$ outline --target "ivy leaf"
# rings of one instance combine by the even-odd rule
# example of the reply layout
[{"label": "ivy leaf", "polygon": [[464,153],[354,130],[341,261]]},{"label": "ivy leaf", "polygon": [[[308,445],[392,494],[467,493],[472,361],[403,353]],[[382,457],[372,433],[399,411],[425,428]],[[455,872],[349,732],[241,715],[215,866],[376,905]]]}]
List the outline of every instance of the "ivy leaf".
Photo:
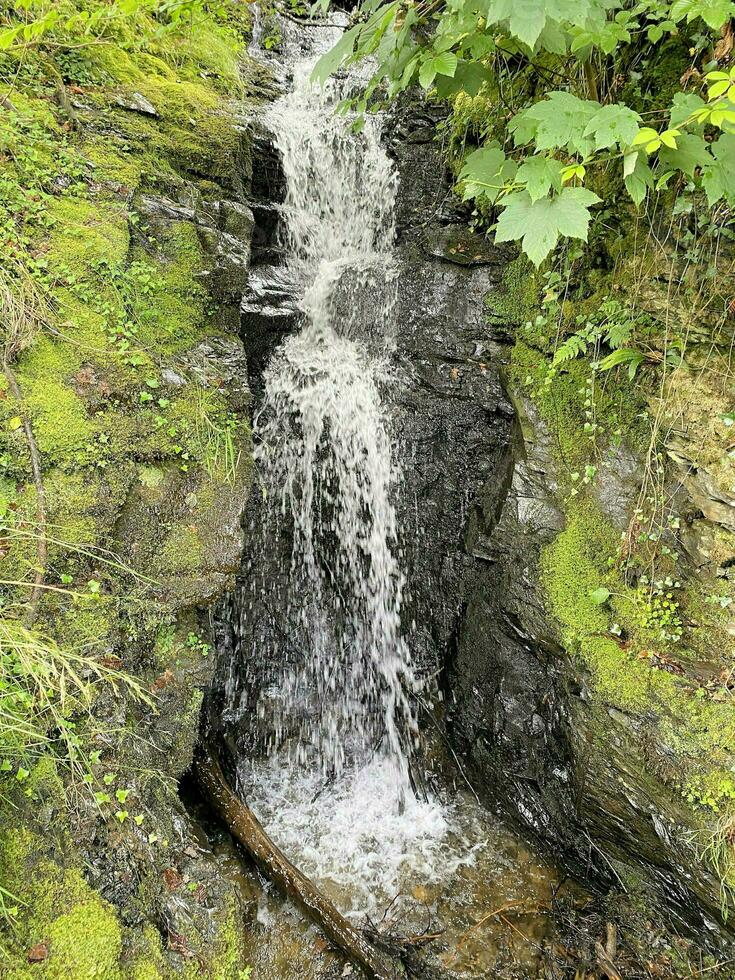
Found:
[{"label": "ivy leaf", "polygon": [[494,143],[475,151],[468,156],[459,177],[460,181],[465,181],[464,200],[484,196],[493,204],[505,186],[506,182],[514,176],[516,168],[515,162],[507,158],[501,148]]},{"label": "ivy leaf", "polygon": [[538,267],[555,246],[560,236],[580,238],[586,242],[590,216],[589,207],[601,201],[597,195],[585,188],[575,187],[566,187],[555,197],[533,201],[526,191],[510,195],[506,200],[506,206],[499,218],[496,229],[496,241],[501,242],[520,239],[523,251]]},{"label": "ivy leaf", "polygon": [[659,153],[659,159],[666,168],[680,170],[689,177],[693,177],[697,168],[703,168],[712,163],[712,157],[708,151],[707,144],[701,136],[689,133],[685,133],[678,137],[676,149],[662,147]]},{"label": "ivy leaf", "polygon": [[735,205],[735,135],[723,133],[718,140],[709,145],[715,160],[708,167],[703,170],[702,182],[710,207],[719,200],[723,198],[731,205]]},{"label": "ivy leaf", "polygon": [[686,17],[687,23],[690,23],[698,17],[702,18],[707,25],[714,30],[718,30],[735,15],[735,4],[729,0],[675,0],[670,9],[669,16],[676,24]]},{"label": "ivy leaf", "polygon": [[580,99],[568,92],[555,91],[550,94],[548,99],[531,106],[516,115],[508,124],[508,128],[514,135],[514,140],[516,147],[535,140],[537,150],[544,150],[566,148],[571,152],[585,156],[594,148],[592,139],[584,135],[587,125],[600,107],[599,103]]},{"label": "ivy leaf", "polygon": [[591,118],[584,131],[584,136],[594,136],[596,149],[604,149],[618,144],[622,146],[630,146],[637,134],[640,117],[638,113],[623,104],[617,103],[603,106]]},{"label": "ivy leaf", "polygon": [[562,164],[556,159],[537,154],[528,158],[520,167],[517,174],[517,181],[526,183],[526,189],[532,201],[548,196],[549,192],[552,188],[557,191],[561,190],[562,183],[561,178]]}]

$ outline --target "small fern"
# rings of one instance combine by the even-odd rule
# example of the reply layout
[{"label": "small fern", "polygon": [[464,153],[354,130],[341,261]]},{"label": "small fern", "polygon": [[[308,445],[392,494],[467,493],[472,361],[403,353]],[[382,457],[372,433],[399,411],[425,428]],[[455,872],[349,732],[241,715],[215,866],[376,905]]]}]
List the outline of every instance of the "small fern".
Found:
[{"label": "small fern", "polygon": [[588,349],[599,339],[600,330],[589,322],[584,327],[568,337],[557,349],[553,358],[552,365],[556,367],[587,353]]}]

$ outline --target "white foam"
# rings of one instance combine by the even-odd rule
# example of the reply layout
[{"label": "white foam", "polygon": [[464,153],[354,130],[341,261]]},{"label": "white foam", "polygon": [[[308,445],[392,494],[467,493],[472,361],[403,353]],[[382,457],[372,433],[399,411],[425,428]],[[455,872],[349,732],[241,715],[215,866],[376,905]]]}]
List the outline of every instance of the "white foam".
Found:
[{"label": "white foam", "polygon": [[396,768],[394,760],[377,756],[361,768],[345,771],[337,781],[325,786],[323,778],[312,770],[295,771],[275,757],[242,773],[248,788],[248,802],[273,839],[299,868],[326,888],[333,886],[345,912],[357,916],[381,909],[409,888],[413,881],[432,882],[451,876],[459,864],[473,861],[473,847],[449,838],[451,811],[436,800],[422,801],[406,790],[402,775]]}]

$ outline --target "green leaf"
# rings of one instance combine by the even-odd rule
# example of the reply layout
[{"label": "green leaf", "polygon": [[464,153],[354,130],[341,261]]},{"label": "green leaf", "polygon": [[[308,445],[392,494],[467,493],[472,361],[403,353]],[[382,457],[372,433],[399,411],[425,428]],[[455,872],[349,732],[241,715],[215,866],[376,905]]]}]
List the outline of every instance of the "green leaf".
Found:
[{"label": "green leaf", "polygon": [[600,587],[589,593],[590,600],[596,605],[601,605],[608,601],[611,595],[610,591],[604,587]]},{"label": "green leaf", "polygon": [[686,18],[688,24],[697,18],[701,17],[707,25],[714,30],[718,30],[735,15],[735,4],[727,0],[675,0],[670,9],[669,16],[676,23]]},{"label": "green leaf", "polygon": [[435,56],[433,60],[434,69],[436,74],[450,77],[454,77],[458,62],[457,56],[453,52],[445,51]]},{"label": "green leaf", "polygon": [[519,169],[516,178],[519,183],[525,183],[527,191],[532,201],[548,196],[550,190],[560,191],[562,184],[561,179],[562,165],[558,160],[543,155],[537,154],[526,159]]},{"label": "green leaf", "polygon": [[647,145],[652,142],[655,142],[659,140],[659,135],[658,131],[650,127],[642,127],[635,135],[630,144],[633,147],[643,145]]},{"label": "green leaf", "polygon": [[458,65],[452,81],[457,85],[457,91],[464,91],[469,95],[475,96],[480,90],[485,82],[489,81],[492,76],[485,66],[472,61],[461,61]]},{"label": "green leaf", "polygon": [[507,158],[499,146],[491,144],[475,151],[467,157],[463,168],[458,179],[465,182],[464,196],[465,200],[482,196],[486,197],[491,203],[496,200],[508,181],[513,177],[516,167],[515,163]]},{"label": "green leaf", "polygon": [[532,49],[546,23],[546,5],[544,0],[514,0],[512,13],[509,22],[511,33],[520,41]]},{"label": "green leaf", "polygon": [[519,146],[535,140],[536,150],[544,150],[566,148],[573,153],[578,153],[584,157],[594,148],[593,139],[584,135],[588,124],[601,107],[599,103],[580,99],[570,93],[557,91],[550,93],[549,98],[533,105],[519,113],[509,122],[508,128],[514,135],[515,146]]},{"label": "green leaf", "polygon": [[428,91],[436,75],[436,71],[433,64],[434,58],[429,58],[422,62],[419,71],[418,79],[421,87]]},{"label": "green leaf", "polygon": [[604,149],[615,145],[630,146],[637,134],[640,117],[638,113],[624,105],[619,103],[602,106],[591,118],[584,131],[584,136],[594,136],[596,149]]},{"label": "green leaf", "polygon": [[631,154],[626,154],[624,162],[624,180],[627,191],[637,206],[645,199],[648,188],[653,187],[653,174],[643,151]]},{"label": "green leaf", "polygon": [[680,170],[689,177],[693,177],[697,168],[703,168],[712,162],[712,157],[708,151],[707,144],[701,136],[684,132],[677,140],[677,145],[675,149],[664,147],[659,151],[659,161],[668,169]]},{"label": "green leaf", "polygon": [[613,352],[602,360],[599,365],[600,371],[606,371],[622,365],[627,364],[629,377],[633,379],[639,367],[646,359],[645,354],[632,348],[622,348]]},{"label": "green leaf", "polygon": [[521,240],[523,250],[538,268],[555,246],[560,236],[579,238],[586,241],[590,217],[589,207],[601,201],[596,195],[585,188],[574,188],[566,187],[555,197],[534,201],[526,191],[511,195],[505,199],[506,206],[499,218],[496,230],[496,242]]},{"label": "green leaf", "polygon": [[23,30],[22,25],[20,26],[7,29],[0,32],[0,50],[8,50],[14,43]]},{"label": "green leaf", "polygon": [[706,193],[709,205],[712,206],[721,199],[725,199],[731,206],[735,206],[735,134],[723,133],[718,140],[709,145],[714,158],[713,162],[702,171],[702,184]]},{"label": "green leaf", "polygon": [[706,103],[697,94],[679,92],[674,95],[670,112],[670,123],[672,127],[680,126],[692,116],[697,111],[705,107]]},{"label": "green leaf", "polygon": [[346,32],[332,48],[319,58],[311,74],[311,80],[323,85],[326,81],[352,53],[354,48],[354,43],[363,26],[357,25]]}]

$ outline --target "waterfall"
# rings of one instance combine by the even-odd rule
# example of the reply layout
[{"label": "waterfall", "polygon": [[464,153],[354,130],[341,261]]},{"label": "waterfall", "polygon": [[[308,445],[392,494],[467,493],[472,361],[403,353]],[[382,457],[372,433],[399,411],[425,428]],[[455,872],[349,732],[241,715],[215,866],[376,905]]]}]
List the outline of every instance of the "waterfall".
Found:
[{"label": "waterfall", "polygon": [[284,343],[266,370],[264,402],[256,420],[256,462],[266,500],[266,527],[285,520],[293,541],[286,602],[287,617],[301,648],[301,660],[284,674],[274,712],[274,745],[281,742],[288,718],[305,715],[294,749],[296,761],[318,765],[327,775],[339,776],[348,758],[364,759],[384,737],[386,756],[405,771],[401,734],[413,726],[406,694],[414,686],[407,645],[400,632],[402,578],[396,554],[395,515],[391,497],[397,475],[380,389],[388,383],[386,356],[392,343],[396,280],[392,249],[396,176],[380,143],[379,129],[373,119],[356,139],[343,119],[334,115],[334,101],[309,84],[309,65],[300,65],[292,92],[276,103],[267,118],[283,162],[287,191],[283,209],[289,270],[304,287],[302,329]]},{"label": "waterfall", "polygon": [[[228,713],[250,724],[255,713],[259,750],[238,762],[240,787],[272,836],[304,870],[340,890],[347,889],[343,903],[356,912],[395,895],[403,866],[429,866],[446,830],[445,814],[437,803],[417,800],[411,790],[408,756],[417,726],[410,697],[418,688],[400,619],[404,579],[397,539],[394,499],[400,480],[386,395],[397,382],[390,368],[398,278],[393,247],[397,175],[381,143],[379,119],[370,117],[359,135],[335,108],[342,94],[336,82],[323,91],[309,82],[313,59],[295,65],[293,87],[270,108],[264,119],[282,159],[287,189],[281,211],[287,279],[298,284],[300,325],[272,356],[263,376],[264,389],[254,428],[259,496],[252,546],[256,552],[242,614],[249,622],[250,645],[241,641],[229,694]],[[259,677],[251,691],[240,682],[243,670]],[[254,627],[252,620],[268,615],[269,628]]]}]

